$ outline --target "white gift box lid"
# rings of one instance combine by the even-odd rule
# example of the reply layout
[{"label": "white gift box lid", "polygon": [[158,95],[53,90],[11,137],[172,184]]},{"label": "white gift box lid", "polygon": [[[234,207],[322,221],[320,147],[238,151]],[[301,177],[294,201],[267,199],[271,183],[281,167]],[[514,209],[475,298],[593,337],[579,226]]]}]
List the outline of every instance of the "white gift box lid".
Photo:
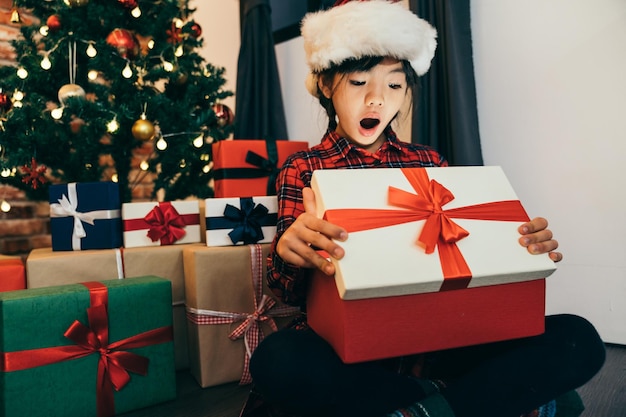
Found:
[{"label": "white gift box lid", "polygon": [[[332,259],[336,269],[335,279],[341,298],[347,300],[414,294],[440,291],[444,278],[437,247],[433,254],[426,254],[424,248],[416,243],[425,219],[391,226],[349,233],[348,241],[338,242],[345,250],[345,256],[340,261]],[[555,264],[547,254],[533,255],[518,243],[520,235],[517,229],[522,221],[472,220],[454,217],[453,221],[468,231],[469,235],[456,243],[471,272],[468,288],[545,278],[555,270]],[[326,210],[352,208],[406,210],[387,204],[389,185],[416,194],[413,187],[400,169],[392,168],[373,169],[314,170],[311,186],[316,196],[317,214],[321,218]],[[519,199],[514,191],[501,168],[496,166],[483,167],[448,167],[424,168],[430,180],[435,180],[453,193],[454,199],[443,206],[443,210],[485,203]]]}]

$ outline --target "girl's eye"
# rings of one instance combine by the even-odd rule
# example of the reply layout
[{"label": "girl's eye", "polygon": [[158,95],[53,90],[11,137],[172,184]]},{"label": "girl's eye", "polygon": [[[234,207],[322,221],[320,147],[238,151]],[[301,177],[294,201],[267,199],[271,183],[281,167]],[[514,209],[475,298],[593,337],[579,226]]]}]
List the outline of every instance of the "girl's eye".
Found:
[{"label": "girl's eye", "polygon": [[350,80],[350,84],[356,86],[361,86],[365,84],[365,81],[354,80]]},{"label": "girl's eye", "polygon": [[389,84],[389,87],[392,89],[400,89],[402,88],[402,84],[397,84],[391,83],[393,84]]}]

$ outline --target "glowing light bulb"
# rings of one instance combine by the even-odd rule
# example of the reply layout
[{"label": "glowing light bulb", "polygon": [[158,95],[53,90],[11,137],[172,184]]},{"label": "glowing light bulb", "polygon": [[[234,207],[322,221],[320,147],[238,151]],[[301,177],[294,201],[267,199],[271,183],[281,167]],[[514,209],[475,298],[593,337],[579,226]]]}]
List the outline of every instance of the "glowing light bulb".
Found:
[{"label": "glowing light bulb", "polygon": [[40,27],[39,32],[42,36],[47,36],[49,33],[49,27],[46,25],[44,25]]},{"label": "glowing light bulb", "polygon": [[22,108],[23,106],[23,105],[22,101],[17,101],[17,100],[13,103],[13,107],[16,108]]},{"label": "glowing light bulb", "polygon": [[11,174],[11,170],[9,168],[5,168],[1,171],[0,172],[0,176],[4,178],[8,178]]},{"label": "glowing light bulb", "polygon": [[179,164],[180,169],[181,168],[185,168],[187,164],[185,160],[181,160]]},{"label": "glowing light bulb", "polygon": [[179,45],[176,49],[174,54],[175,54],[176,57],[181,57],[183,54],[184,50],[182,45]]},{"label": "glowing light bulb", "polygon": [[117,183],[119,179],[117,173],[116,173],[112,175],[111,180],[112,182],[116,182]]},{"label": "glowing light bulb", "polygon": [[29,75],[27,70],[23,67],[19,67],[17,71],[17,76],[21,79],[26,79],[28,76]]},{"label": "glowing light bulb", "polygon": [[174,68],[174,66],[171,62],[165,61],[163,61],[163,66],[164,70],[168,72],[172,72]]},{"label": "glowing light bulb", "polygon": [[60,120],[63,115],[63,108],[61,107],[57,108],[56,108],[51,111],[51,117],[56,120]]},{"label": "glowing light bulb", "polygon": [[0,204],[0,210],[5,213],[10,211],[11,210],[11,206],[4,198]]},{"label": "glowing light bulb", "polygon": [[131,15],[135,18],[139,18],[141,15],[141,11],[139,7],[138,6],[131,10]]},{"label": "glowing light bulb", "polygon": [[96,70],[90,70],[87,75],[89,80],[94,81],[98,78],[98,71]]},{"label": "glowing light bulb", "polygon": [[173,21],[175,25],[175,27],[180,29],[181,28],[184,26],[184,22],[179,18],[175,18]]},{"label": "glowing light bulb", "polygon": [[201,148],[204,143],[203,135],[200,135],[194,139],[193,142],[193,146],[197,148]]},{"label": "glowing light bulb", "polygon": [[203,166],[202,170],[204,173],[208,173],[211,169],[210,165],[206,164],[208,165]]},{"label": "glowing light bulb", "polygon": [[124,68],[121,73],[124,78],[131,78],[133,74],[133,72],[131,68],[129,63],[127,62],[126,66]]},{"label": "glowing light bulb", "polygon": [[94,43],[89,43],[88,48],[87,46],[86,52],[87,56],[91,58],[95,57],[97,55],[97,51],[93,44]]},{"label": "glowing light bulb", "polygon": [[50,69],[52,65],[50,60],[46,54],[42,60],[40,64],[41,68],[45,70],[49,70]]},{"label": "glowing light bulb", "polygon": [[162,137],[157,141],[156,146],[158,150],[164,151],[168,146],[167,142]]},{"label": "glowing light bulb", "polygon": [[23,100],[24,96],[23,92],[19,91],[21,90],[16,90],[13,95],[13,98],[18,101],[19,101]]},{"label": "glowing light bulb", "polygon": [[114,118],[114,119],[107,123],[107,131],[110,133],[114,133],[119,129],[119,125],[118,121]]},{"label": "glowing light bulb", "polygon": [[147,171],[149,168],[149,163],[145,160],[140,163],[140,169],[144,171]]},{"label": "glowing light bulb", "polygon": [[152,39],[151,38],[148,42],[148,47],[149,49],[153,49],[155,45],[155,41]]}]

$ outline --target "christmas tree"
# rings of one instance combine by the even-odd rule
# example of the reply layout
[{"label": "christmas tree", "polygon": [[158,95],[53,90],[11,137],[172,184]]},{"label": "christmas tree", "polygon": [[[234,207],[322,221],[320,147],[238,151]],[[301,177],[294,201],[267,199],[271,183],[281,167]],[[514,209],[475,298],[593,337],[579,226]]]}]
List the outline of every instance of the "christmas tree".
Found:
[{"label": "christmas tree", "polygon": [[196,51],[202,46],[202,28],[192,19],[193,11],[186,0],[14,0],[11,21],[20,22],[23,15],[33,16],[35,23],[21,26],[22,37],[12,42],[17,56],[15,65],[0,67],[0,181],[25,190],[31,199],[47,200],[47,186],[52,183],[114,181],[119,183],[123,201],[130,201],[132,189],[143,176],[150,175],[154,178],[153,196],[169,201],[194,196],[200,198],[212,197],[211,142],[228,138],[233,128],[233,113],[219,102],[233,93],[224,89],[224,69],[207,63]]}]

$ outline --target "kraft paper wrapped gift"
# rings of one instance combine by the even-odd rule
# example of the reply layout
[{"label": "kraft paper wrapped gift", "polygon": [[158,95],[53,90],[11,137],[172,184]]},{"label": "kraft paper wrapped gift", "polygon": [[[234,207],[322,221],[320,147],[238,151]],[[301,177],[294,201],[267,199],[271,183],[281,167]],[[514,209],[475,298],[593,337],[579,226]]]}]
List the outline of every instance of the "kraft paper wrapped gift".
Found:
[{"label": "kraft paper wrapped gift", "polygon": [[0,292],[17,290],[26,288],[26,279],[24,261],[19,257],[0,255]]},{"label": "kraft paper wrapped gift", "polygon": [[299,309],[277,303],[267,288],[263,285],[265,273],[265,259],[269,250],[269,244],[254,244],[254,245],[219,247],[188,247],[184,252],[186,299],[187,306],[190,365],[190,371],[202,387],[208,387],[235,381],[245,384],[251,382],[248,367],[249,357],[263,336],[288,323],[300,313]]},{"label": "kraft paper wrapped gift", "polygon": [[29,255],[26,262],[27,268],[27,288],[37,288],[99,280],[119,279],[150,275],[160,276],[170,281],[173,301],[175,358],[176,369],[184,369],[188,367],[187,337],[187,329],[184,304],[185,296],[183,269],[183,247],[203,244],[198,244],[132,248],[124,249],[92,250],[73,252],[56,252],[48,248],[34,249]]},{"label": "kraft paper wrapped gift", "polygon": [[179,244],[196,243],[201,241],[201,233],[199,204],[197,200],[187,200],[183,201],[124,203],[122,207],[123,233],[124,247],[129,248],[133,247],[160,246]]},{"label": "kraft paper wrapped gift", "polygon": [[54,185],[49,187],[50,221],[53,251],[76,251],[90,249],[101,249],[116,248],[122,246],[121,204],[118,184],[113,182],[95,182],[91,183],[73,183]]},{"label": "kraft paper wrapped gift", "polygon": [[[142,277],[131,280],[113,280],[0,293],[0,349],[3,364],[0,370],[0,408],[2,416],[56,416],[63,417],[110,416],[173,399],[176,395],[176,386],[172,343],[171,284],[166,280],[154,277]],[[101,355],[101,349],[106,346],[107,355]]]},{"label": "kraft paper wrapped gift", "polygon": [[273,196],[259,196],[255,197],[227,198],[214,198],[205,200],[206,232],[206,246],[227,246],[260,243],[270,243],[276,234],[277,212],[277,198]]},{"label": "kraft paper wrapped gift", "polygon": [[[531,255],[518,243],[519,235],[517,227],[529,219],[500,167],[447,167],[437,168],[343,170],[314,171],[312,181],[319,216],[347,228],[349,239],[341,243],[347,255],[339,261],[333,260],[337,272],[331,281],[318,275],[313,277],[307,301],[307,320],[315,330],[332,343],[344,361],[355,362],[527,336],[542,333],[544,320],[545,278],[556,269],[547,255]],[[367,185],[368,193],[363,193],[355,184]],[[384,344],[371,342],[385,340]]]},{"label": "kraft paper wrapped gift", "polygon": [[259,140],[225,140],[214,143],[212,147],[214,166],[214,195],[218,198],[276,195],[275,184],[277,174],[285,160],[288,156],[298,151],[304,150],[309,147],[308,142],[280,140],[271,141]]}]

